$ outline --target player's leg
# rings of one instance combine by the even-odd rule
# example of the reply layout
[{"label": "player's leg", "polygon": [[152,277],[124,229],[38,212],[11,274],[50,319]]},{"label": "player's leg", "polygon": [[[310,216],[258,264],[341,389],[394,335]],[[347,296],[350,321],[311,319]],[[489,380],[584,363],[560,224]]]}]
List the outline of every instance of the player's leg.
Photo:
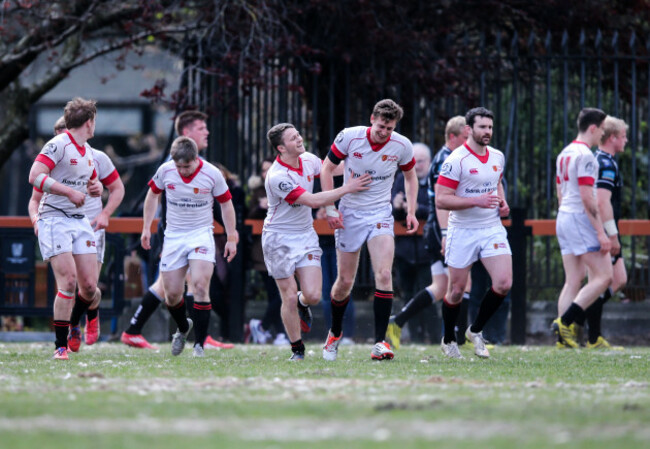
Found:
[{"label": "player's leg", "polygon": [[[587,348],[611,348],[611,346],[602,335],[601,327],[603,307],[606,302],[616,293],[622,289],[627,284],[627,275],[624,261],[621,257],[617,257],[613,265],[613,278],[610,287],[603,292],[599,297],[586,311],[588,326],[588,339]],[[616,349],[622,349],[622,347],[613,347]]]},{"label": "player's leg", "polygon": [[[53,314],[53,319],[55,331],[55,347],[57,351],[67,352],[70,317],[74,303],[74,292],[76,285],[76,268],[71,252],[66,252],[52,257],[49,259],[54,275],[58,291],[54,299]],[[60,358],[67,359],[67,354],[62,354]]]},{"label": "player's leg", "polygon": [[375,280],[375,289],[373,305],[374,314],[375,344],[371,357],[376,360],[393,359],[393,354],[389,347],[385,345],[384,341],[389,320],[392,309],[393,297],[392,268],[394,253],[394,239],[393,235],[384,234],[375,236],[368,240],[367,245]]},{"label": "player's leg", "polygon": [[581,287],[586,274],[586,267],[581,257],[571,254],[564,254],[562,258],[565,275],[565,282],[559,296],[558,303],[558,316],[562,316],[572,303]]},{"label": "player's leg", "polygon": [[[101,290],[97,286],[93,300],[86,313],[86,325],[84,329],[84,338],[85,344],[90,345],[94,344],[98,340],[100,333],[99,308],[102,297]],[[102,266],[102,262],[98,260],[97,265],[97,274],[99,279]]]},{"label": "player's leg", "polygon": [[293,354],[290,360],[300,360],[304,359],[305,348],[301,338],[300,318],[298,312],[298,290],[296,281],[294,275],[286,278],[276,279],[276,283],[282,300],[281,313],[282,321],[291,345]]},{"label": "player's leg", "polygon": [[147,290],[144,295],[140,304],[131,318],[129,327],[121,334],[121,342],[133,347],[151,349],[156,349],[142,335],[142,331],[143,327],[154,312],[165,299],[161,275],[159,273],[155,281]]},{"label": "player's leg", "polygon": [[458,346],[455,329],[461,310],[461,303],[472,264],[461,268],[449,266],[448,269],[449,278],[447,291],[443,299],[442,307],[443,327],[443,336],[441,344],[441,349],[446,356],[452,358],[462,358]]},{"label": "player's leg", "polygon": [[93,302],[97,294],[97,266],[95,253],[88,253],[84,254],[73,254],[77,275],[78,294],[70,316],[70,334],[68,338],[68,347],[74,352],[78,351],[81,341],[81,332],[79,324],[82,316]]},{"label": "player's leg", "polygon": [[171,315],[178,327],[177,332],[173,335],[172,342],[172,355],[178,355],[183,351],[187,337],[192,326],[192,320],[186,317],[186,313],[185,304],[183,298],[183,293],[185,289],[185,278],[188,267],[188,264],[183,267],[168,271],[162,271],[161,274],[165,295],[165,302]]},{"label": "player's leg", "polygon": [[193,293],[194,299],[192,312],[195,334],[194,355],[198,357],[203,357],[203,346],[208,333],[210,314],[212,309],[209,292],[210,281],[214,271],[214,263],[210,261],[198,259],[189,259],[189,278],[188,291],[190,286]]}]

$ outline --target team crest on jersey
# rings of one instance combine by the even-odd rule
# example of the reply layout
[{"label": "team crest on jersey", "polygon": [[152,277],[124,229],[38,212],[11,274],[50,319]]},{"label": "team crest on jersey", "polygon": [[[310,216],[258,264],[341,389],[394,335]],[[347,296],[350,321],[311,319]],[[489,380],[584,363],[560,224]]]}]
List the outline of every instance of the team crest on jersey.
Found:
[{"label": "team crest on jersey", "polygon": [[493,171],[497,172],[498,171],[498,167],[497,165],[493,165]]},{"label": "team crest on jersey", "polygon": [[199,248],[195,248],[195,253],[202,254],[207,254],[208,252],[207,248],[203,247],[197,247]]},{"label": "team crest on jersey", "polygon": [[73,165],[77,165],[78,163],[77,159],[70,159],[70,164]]},{"label": "team crest on jersey", "polygon": [[312,260],[320,261],[320,256],[318,255],[308,254],[307,258],[311,261]]},{"label": "team crest on jersey", "polygon": [[395,162],[399,159],[398,158],[396,155],[382,155],[382,161]]},{"label": "team crest on jersey", "polygon": [[440,173],[440,175],[445,176],[447,176],[451,174],[451,171],[452,167],[450,163],[444,163],[441,168]]},{"label": "team crest on jersey", "polygon": [[87,247],[94,247],[96,246],[95,241],[93,241],[87,240],[86,243]]},{"label": "team crest on jersey", "polygon": [[45,147],[45,151],[48,152],[55,153],[57,150],[57,146],[53,143],[48,143]]},{"label": "team crest on jersey", "polygon": [[344,134],[342,130],[337,136],[335,140],[335,142],[339,143],[343,141],[344,137]]},{"label": "team crest on jersey", "polygon": [[307,181],[310,182],[312,181],[312,177],[311,175],[307,175]]},{"label": "team crest on jersey", "polygon": [[361,159],[363,158],[363,155],[362,154],[358,152],[354,152],[353,155],[354,158]]},{"label": "team crest on jersey", "polygon": [[281,191],[285,192],[289,192],[292,190],[292,186],[290,183],[283,181],[282,181],[278,184],[278,187]]},{"label": "team crest on jersey", "polygon": [[471,168],[469,171],[470,174],[475,175],[479,173],[478,169],[474,168]]},{"label": "team crest on jersey", "polygon": [[507,247],[505,243],[501,242],[503,243],[494,243],[493,246],[495,250],[501,248],[505,248]]}]

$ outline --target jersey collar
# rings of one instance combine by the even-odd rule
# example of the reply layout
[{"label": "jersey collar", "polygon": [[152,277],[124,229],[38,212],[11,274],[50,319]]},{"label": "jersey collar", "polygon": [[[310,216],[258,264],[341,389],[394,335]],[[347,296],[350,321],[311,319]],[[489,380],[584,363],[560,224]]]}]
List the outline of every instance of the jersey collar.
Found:
[{"label": "jersey collar", "polygon": [[297,168],[291,166],[287,164],[281,160],[279,154],[276,158],[276,161],[282,166],[288,169],[297,172],[301,177],[303,174],[303,170],[302,159],[298,156],[299,167]]},{"label": "jersey collar", "polygon": [[591,147],[586,143],[581,141],[575,140],[573,141],[572,142],[572,143],[585,145],[587,148],[591,150]]},{"label": "jersey collar", "polygon": [[197,168],[194,173],[192,173],[190,177],[186,177],[182,176],[179,171],[179,174],[183,182],[187,184],[191,182],[197,175],[200,171],[203,166],[203,160],[199,158],[199,164]]},{"label": "jersey collar", "polygon": [[390,140],[390,138],[385,141],[387,142],[381,143],[374,143],[371,138],[371,129],[369,126],[366,131],[366,136],[371,148],[374,152],[377,152],[381,150]]},{"label": "jersey collar", "polygon": [[474,152],[467,143],[464,143],[465,148],[479,160],[480,162],[484,164],[488,162],[489,156],[489,150],[487,146],[486,147],[486,151],[485,155],[481,156]]},{"label": "jersey collar", "polygon": [[68,136],[73,144],[81,155],[81,156],[85,156],[86,149],[85,146],[80,146],[75,140],[71,133],[67,130],[65,131]]}]

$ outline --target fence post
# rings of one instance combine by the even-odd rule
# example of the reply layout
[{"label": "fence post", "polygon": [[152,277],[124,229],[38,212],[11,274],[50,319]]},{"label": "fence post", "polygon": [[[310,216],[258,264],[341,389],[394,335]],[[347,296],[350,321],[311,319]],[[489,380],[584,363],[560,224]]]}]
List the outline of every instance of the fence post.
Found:
[{"label": "fence post", "polygon": [[526,282],[527,270],[526,265],[527,237],[532,235],[532,228],[525,225],[526,212],[525,208],[518,207],[511,209],[512,224],[508,231],[508,237],[512,252],[513,274],[513,282],[511,290],[511,340],[512,344],[525,344],[526,336],[526,310],[527,306],[526,289]]}]

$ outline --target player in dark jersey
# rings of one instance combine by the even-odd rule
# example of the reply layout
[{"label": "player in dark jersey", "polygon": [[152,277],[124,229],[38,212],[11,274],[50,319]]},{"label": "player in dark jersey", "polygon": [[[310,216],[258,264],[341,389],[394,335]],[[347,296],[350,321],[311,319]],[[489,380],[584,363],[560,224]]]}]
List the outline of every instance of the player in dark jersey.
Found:
[{"label": "player in dark jersey", "polygon": [[621,191],[623,185],[615,155],[623,152],[627,141],[627,124],[622,120],[607,115],[603,125],[604,132],[601,140],[601,144],[595,153],[599,166],[598,178],[596,182],[599,212],[612,245],[611,253],[613,268],[613,278],[610,286],[586,311],[588,327],[588,337],[587,348],[624,349],[620,346],[612,347],[606,339],[601,335],[601,322],[603,306],[606,301],[625,286],[627,281],[627,275],[622,253],[620,237],[617,224],[621,216]]},{"label": "player in dark jersey", "polygon": [[435,186],[443,163],[453,150],[463,144],[467,138],[469,130],[466,126],[465,117],[457,116],[452,118],[447,122],[445,132],[445,143],[435,155],[430,166],[427,182],[428,186],[429,210],[428,218],[423,231],[426,245],[431,259],[431,265],[432,283],[414,296],[401,310],[397,315],[391,317],[387,330],[386,337],[395,349],[399,349],[402,328],[408,320],[436,301],[443,298],[447,285],[447,267],[444,261],[444,257],[441,252],[441,243],[446,233],[448,211],[437,211],[435,207]]}]

